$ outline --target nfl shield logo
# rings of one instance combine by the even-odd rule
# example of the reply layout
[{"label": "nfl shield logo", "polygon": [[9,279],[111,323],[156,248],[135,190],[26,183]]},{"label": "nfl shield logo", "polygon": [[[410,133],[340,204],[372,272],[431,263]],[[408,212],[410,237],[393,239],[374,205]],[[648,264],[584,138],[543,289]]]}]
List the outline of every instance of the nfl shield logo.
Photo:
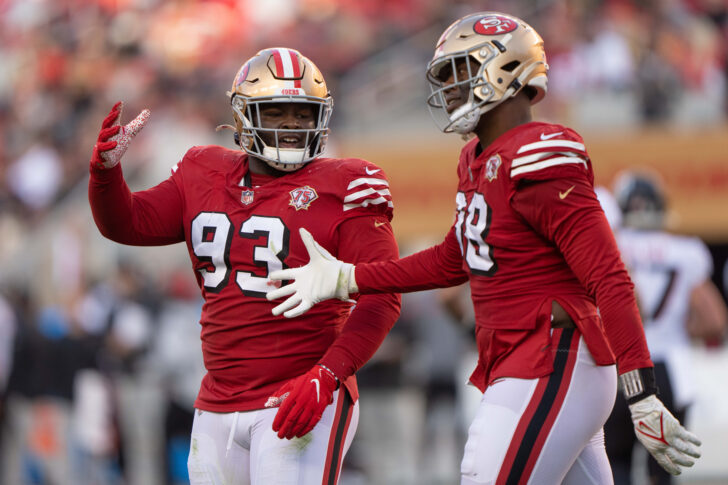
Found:
[{"label": "nfl shield logo", "polygon": [[241,202],[246,205],[248,205],[253,202],[254,198],[254,192],[251,190],[243,190],[241,196]]},{"label": "nfl shield logo", "polygon": [[497,154],[490,158],[487,162],[486,167],[486,176],[490,182],[497,178],[497,173],[499,168],[501,164],[501,157]]},{"label": "nfl shield logo", "polygon": [[318,196],[315,190],[309,186],[305,186],[293,190],[290,192],[291,198],[289,205],[295,208],[297,211],[303,209],[308,209],[310,205]]}]

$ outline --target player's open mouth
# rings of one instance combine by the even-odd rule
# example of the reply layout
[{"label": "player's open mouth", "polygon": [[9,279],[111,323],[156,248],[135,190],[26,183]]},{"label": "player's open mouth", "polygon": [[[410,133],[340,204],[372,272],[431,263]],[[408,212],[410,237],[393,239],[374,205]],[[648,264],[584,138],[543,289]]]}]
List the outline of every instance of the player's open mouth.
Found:
[{"label": "player's open mouth", "polygon": [[278,143],[280,148],[302,148],[302,138],[297,135],[284,135],[278,137]]}]

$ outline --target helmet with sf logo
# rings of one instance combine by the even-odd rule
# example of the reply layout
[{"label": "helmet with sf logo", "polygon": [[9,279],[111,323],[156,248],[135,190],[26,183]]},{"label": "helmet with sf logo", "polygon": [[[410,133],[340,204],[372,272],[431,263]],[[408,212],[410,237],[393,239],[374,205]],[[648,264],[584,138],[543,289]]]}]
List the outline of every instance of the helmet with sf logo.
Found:
[{"label": "helmet with sf logo", "polygon": [[[543,99],[547,88],[547,63],[542,39],[534,29],[519,18],[495,12],[480,12],[463,17],[448,27],[438,40],[434,55],[427,68],[427,78],[431,88],[431,93],[427,100],[428,107],[438,126],[445,132],[471,133],[482,115],[528,86],[532,105]],[[446,91],[455,88],[467,88],[468,98],[466,102],[451,113],[447,113]],[[446,84],[441,71],[447,66],[452,73],[454,84]],[[463,60],[467,68],[467,76],[457,72],[456,67]]]},{"label": "helmet with sf logo", "polygon": [[[237,142],[247,153],[263,160],[277,170],[290,171],[299,169],[306,163],[321,155],[324,150],[329,132],[328,126],[333,106],[333,100],[321,73],[314,63],[294,49],[282,48],[271,48],[260,51],[240,68],[234,79],[231,90],[227,93],[231,101]],[[315,126],[311,129],[299,129],[267,128],[262,127],[260,111],[268,103],[278,103],[282,102],[311,104],[315,114]],[[294,133],[305,140],[303,148],[287,148],[279,146],[279,141]],[[266,132],[272,134],[273,146],[268,146],[260,135]]]}]

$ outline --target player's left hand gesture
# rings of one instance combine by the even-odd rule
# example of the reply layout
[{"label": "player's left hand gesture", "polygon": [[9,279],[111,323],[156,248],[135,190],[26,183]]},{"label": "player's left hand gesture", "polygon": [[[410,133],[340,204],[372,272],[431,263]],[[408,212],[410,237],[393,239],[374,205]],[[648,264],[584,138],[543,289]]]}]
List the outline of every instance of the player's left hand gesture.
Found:
[{"label": "player's left hand gesture", "polygon": [[686,430],[655,395],[651,395],[629,406],[632,419],[637,437],[661,466],[670,473],[674,475],[680,475],[682,467],[688,467],[694,465],[694,458],[700,458],[698,447],[702,442],[693,434]]},{"label": "player's left hand gesture", "polygon": [[326,407],[333,402],[333,394],[338,386],[338,381],[335,375],[325,367],[317,364],[305,374],[289,381],[280,388],[274,395],[269,397],[265,404],[265,408],[280,407],[272,424],[273,431],[277,432],[279,438],[291,439],[295,437],[302,437],[311,431],[321,418]]},{"label": "player's left hand gesture", "polygon": [[354,266],[336,259],[324,248],[317,243],[306,229],[300,228],[299,232],[310,257],[309,263],[303,267],[280,270],[270,273],[269,277],[273,280],[295,280],[289,284],[268,292],[266,296],[268,300],[272,300],[290,295],[284,302],[273,308],[272,313],[277,316],[283,313],[285,317],[291,318],[301,315],[310,309],[315,304],[326,299],[337,298],[343,300],[349,299],[349,294],[358,291],[354,277]]},{"label": "player's left hand gesture", "polygon": [[92,167],[100,169],[108,169],[117,165],[126,151],[131,141],[144,127],[150,116],[150,109],[145,109],[133,120],[126,125],[122,126],[120,121],[123,108],[123,102],[117,102],[112,108],[109,114],[104,120],[95,145],[94,145],[91,162]]}]

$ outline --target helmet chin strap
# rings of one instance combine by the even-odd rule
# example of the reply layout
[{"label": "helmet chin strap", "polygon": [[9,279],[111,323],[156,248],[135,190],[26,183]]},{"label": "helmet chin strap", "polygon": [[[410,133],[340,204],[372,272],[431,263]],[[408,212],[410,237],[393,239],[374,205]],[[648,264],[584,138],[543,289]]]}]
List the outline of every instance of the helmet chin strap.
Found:
[{"label": "helmet chin strap", "polygon": [[457,108],[450,117],[451,121],[450,127],[454,132],[461,134],[467,134],[472,132],[475,128],[480,118],[480,111],[474,107],[472,102],[470,101]]}]

